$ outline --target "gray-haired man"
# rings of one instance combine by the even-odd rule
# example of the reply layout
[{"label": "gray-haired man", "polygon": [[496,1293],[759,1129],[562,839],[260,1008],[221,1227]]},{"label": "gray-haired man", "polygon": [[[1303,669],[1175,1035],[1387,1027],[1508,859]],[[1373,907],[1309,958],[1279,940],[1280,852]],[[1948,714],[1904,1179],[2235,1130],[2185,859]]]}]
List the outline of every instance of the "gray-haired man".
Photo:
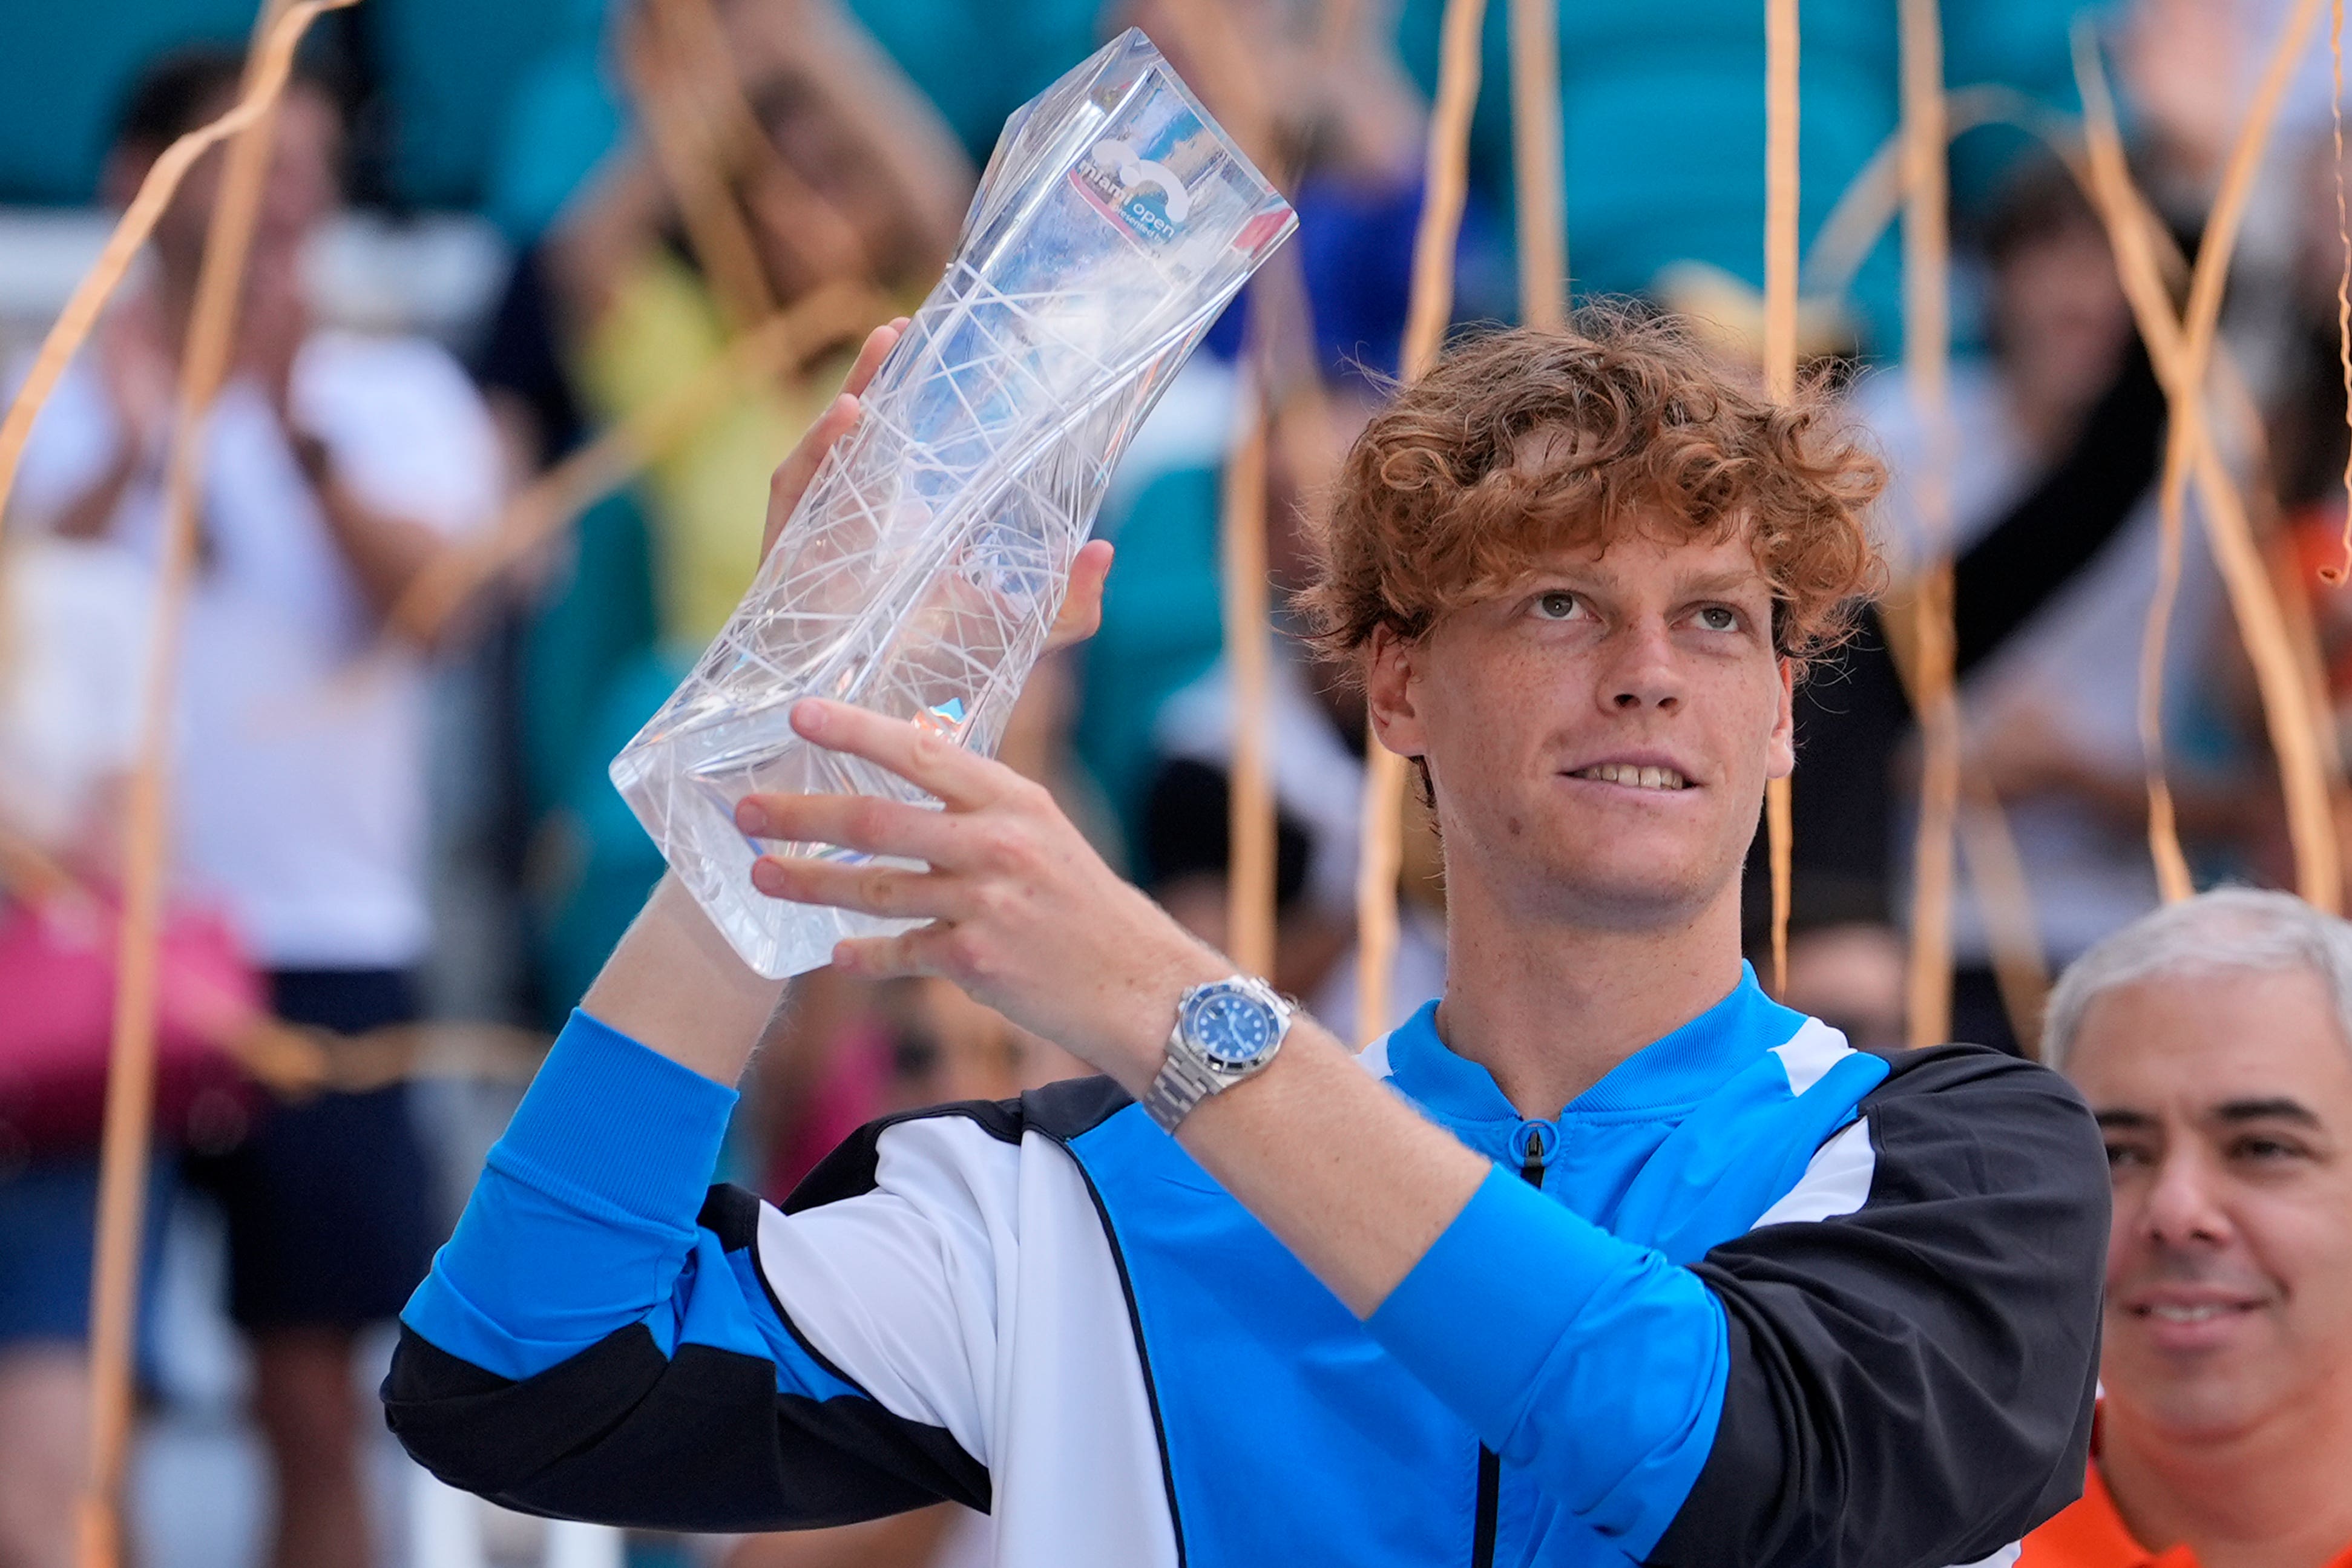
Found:
[{"label": "gray-haired man", "polygon": [[2116,1197],[2106,1281],[2102,1413],[2084,1497],[2027,1538],[2020,1568],[2129,1568],[2181,1547],[2206,1568],[2352,1568],[2352,925],[2284,894],[2231,888],[2169,906],[2113,935],[2068,970],[2050,1001],[2044,1055],[2084,1092],[2105,1134]]}]

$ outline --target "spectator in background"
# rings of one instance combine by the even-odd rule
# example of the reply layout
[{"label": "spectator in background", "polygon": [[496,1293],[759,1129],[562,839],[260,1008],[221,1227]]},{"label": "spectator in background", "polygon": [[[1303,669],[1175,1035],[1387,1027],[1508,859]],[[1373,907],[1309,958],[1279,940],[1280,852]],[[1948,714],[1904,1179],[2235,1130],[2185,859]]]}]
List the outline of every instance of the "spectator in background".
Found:
[{"label": "spectator in background", "polygon": [[2104,1399],[2084,1497],[2025,1539],[2020,1568],[2309,1568],[2352,1563],[2352,925],[2282,894],[2228,889],[2168,906],[2102,941],[2070,968],[2050,999],[2043,1055],[2082,1091],[2104,1128],[2115,1189],[2102,1364]]},{"label": "spectator in background", "polygon": [[[591,978],[662,871],[659,854],[608,783],[606,767],[730,613],[756,568],[768,481],[775,464],[833,396],[850,360],[829,354],[734,397],[651,464],[630,496],[608,501],[582,518],[561,593],[542,607],[526,647],[517,715],[534,823],[530,866],[541,997],[570,998]],[[772,142],[768,152],[744,158],[729,194],[747,214],[767,288],[784,308],[827,283],[866,283],[910,308],[938,277],[971,191],[972,170],[935,114],[831,0],[740,1],[721,8],[735,82],[688,81],[696,99],[742,91]],[[677,208],[648,147],[632,140],[608,159],[517,269],[486,367],[526,434],[522,446],[551,456],[576,423],[623,421],[708,371],[740,327],[679,241]],[[655,46],[640,10],[620,11],[620,47],[643,53]]]},{"label": "spectator in background", "polygon": [[[2103,229],[2070,176],[2053,163],[2022,172],[1983,233],[1990,277],[1990,361],[1954,367],[1947,465],[1950,547],[1956,556],[1957,663],[1970,767],[2002,798],[2024,864],[2040,944],[2053,965],[2065,963],[2158,901],[2146,831],[2142,750],[2136,720],[2142,630],[2157,576],[2161,528],[2155,489],[2164,405],[2119,290]],[[1876,887],[1897,919],[1907,903],[1911,818],[1902,780],[1916,773],[1897,762],[1910,712],[1882,628],[1875,624],[1799,698],[1798,904],[1808,903],[1807,878],[1854,890]],[[2271,796],[2246,787],[2243,766],[2179,745],[2200,716],[2229,708],[2212,676],[2224,624],[2217,575],[2200,533],[2190,530],[2165,666],[2172,782],[2181,826],[2194,844],[2224,851],[2253,830]],[[1898,370],[1865,378],[1855,401],[1887,452],[1893,484],[1882,510],[1898,580],[1930,559],[1931,525],[1921,492],[1932,438]],[[1964,873],[1955,916],[1955,1037],[2017,1049],[1993,975],[1991,917]]]},{"label": "spectator in background", "polygon": [[[145,571],[119,547],[100,542],[10,540],[0,548],[0,915],[40,897],[31,856],[91,882],[110,881],[116,870],[121,787],[135,748],[148,622]],[[89,1385],[86,1343],[99,1175],[95,1151],[35,1149],[21,1131],[0,1120],[0,1563],[8,1568],[63,1568],[73,1560],[73,1511],[61,1504],[79,1488],[88,1460]],[[161,1239],[163,1188],[151,1187],[145,1259],[150,1276]],[[0,979],[0,1009],[12,1005],[13,974]]]},{"label": "spectator in background", "polygon": [[[725,8],[736,84],[686,79],[697,92],[741,90],[772,146],[744,159],[729,193],[747,214],[767,291],[785,308],[829,283],[866,283],[910,308],[935,282],[950,254],[973,182],[950,136],[878,56],[826,55],[820,42],[780,25],[773,8],[743,2]],[[562,338],[587,408],[601,420],[619,421],[661,399],[711,366],[746,323],[730,319],[727,302],[677,246],[675,202],[649,150],[634,142],[611,160],[560,221],[545,253]],[[831,400],[850,361],[845,352],[739,397],[650,465],[646,478],[662,632],[689,653],[709,641],[733,609],[757,567],[767,480],[777,460]],[[624,11],[622,47],[642,55],[658,47],[642,11]],[[883,95],[905,112],[885,119],[872,106]]]},{"label": "spectator in background", "polygon": [[[303,247],[336,210],[342,127],[334,94],[305,77],[285,97],[239,313],[235,371],[208,420],[201,562],[182,660],[176,837],[189,885],[224,899],[270,977],[272,1006],[287,1020],[353,1033],[412,1020],[419,1010],[413,975],[432,939],[424,882],[424,674],[416,649],[387,646],[383,613],[452,538],[488,524],[500,499],[499,447],[483,406],[458,365],[430,342],[361,337],[314,323],[300,282]],[[232,1312],[253,1348],[255,1407],[273,1459],[278,1511],[273,1556],[281,1568],[341,1568],[371,1558],[359,1461],[363,1416],[352,1354],[360,1327],[394,1315],[428,1263],[433,1242],[428,1177],[404,1086],[278,1108],[226,1154],[188,1161],[186,1174],[218,1196],[228,1218]],[[183,344],[222,162],[216,154],[196,166],[154,233],[152,284],[117,307],[97,350],[72,366],[32,435],[17,496],[37,527],[152,553],[162,512],[158,472],[179,345]],[[109,193],[124,201],[167,143],[232,102],[243,68],[238,55],[203,49],[159,64],[134,91],[108,172]]]}]

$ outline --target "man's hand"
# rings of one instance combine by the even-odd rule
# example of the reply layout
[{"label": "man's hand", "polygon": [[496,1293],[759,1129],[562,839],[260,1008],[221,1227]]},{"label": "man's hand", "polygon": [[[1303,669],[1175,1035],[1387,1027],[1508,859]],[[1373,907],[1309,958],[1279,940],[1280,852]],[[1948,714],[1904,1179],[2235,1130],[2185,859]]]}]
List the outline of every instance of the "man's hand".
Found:
[{"label": "man's hand", "polygon": [[827,844],[927,863],[928,871],[770,855],[754,863],[753,884],[771,896],[931,923],[902,936],[842,941],[833,954],[837,967],[866,977],[939,976],[1139,1092],[1159,1068],[1181,990],[1233,973],[1234,967],[1184,932],[1169,915],[1106,865],[1039,785],[943,737],[848,705],[810,698],[793,708],[794,729],[811,743],[871,761],[939,798],[944,810],[859,796],[754,794],[738,804],[737,826],[757,839]]}]

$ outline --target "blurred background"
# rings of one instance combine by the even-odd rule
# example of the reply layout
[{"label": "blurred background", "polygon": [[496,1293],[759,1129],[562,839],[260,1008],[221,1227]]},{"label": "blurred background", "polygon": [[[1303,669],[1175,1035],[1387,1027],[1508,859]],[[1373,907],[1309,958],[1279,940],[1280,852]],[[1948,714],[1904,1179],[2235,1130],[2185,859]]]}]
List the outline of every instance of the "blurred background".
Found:
[{"label": "blurred background", "polygon": [[[836,390],[862,328],[930,287],[1004,117],[1125,26],[1140,25],[1279,177],[1302,215],[1284,283],[1244,293],[1137,437],[1098,523],[1119,548],[1098,636],[1039,667],[1003,750],[1053,789],[1113,862],[1213,940],[1223,932],[1232,701],[1219,610],[1217,518],[1247,314],[1283,311],[1313,418],[1277,417],[1265,495],[1274,587],[1301,580],[1299,517],[1398,365],[1442,5],[1428,0],[367,0],[317,25],[281,115],[230,382],[208,423],[199,573],[182,662],[164,1058],[142,1317],[133,1532],[147,1568],[538,1562],[954,1563],[970,1539],[945,1509],[846,1531],[728,1542],[559,1537],[439,1494],[385,1437],[373,1399],[394,1316],[454,1218],[530,1065],[662,869],[604,770],[723,621],[756,564],[769,472]],[[2080,111],[2069,30],[2087,26],[2118,93],[2136,178],[2191,256],[2289,0],[1969,0],[1946,5],[1956,338],[1950,504],[1967,774],[2024,874],[1957,905],[1954,1034],[2013,1049],[2034,1036],[2040,977],[2154,904],[2136,702],[2140,628],[2156,582],[2164,406],[2095,214],[2069,168]],[[218,172],[201,165],[34,431],[0,551],[0,1568],[63,1563],[84,1455],[97,1013],[58,999],[93,961],[119,869],[172,390]],[[1727,358],[1754,360],[1761,317],[1765,38],[1757,0],[1560,0],[1559,102],[1573,297],[1636,297],[1699,317]],[[252,0],[16,1],[0,24],[0,371],[10,389],[157,153],[234,99]],[[2336,715],[2352,700],[2352,611],[2320,581],[2343,520],[2346,436],[2327,41],[2315,33],[2261,166],[2223,315],[2223,350],[2250,415],[2231,448],[2299,645]],[[1918,476],[1933,439],[1902,378],[1901,261],[1888,153],[1900,97],[1892,0],[1803,0],[1801,345],[1894,465],[1882,527],[1899,575],[1926,558]],[[1801,699],[1791,1000],[1872,1044],[1901,1041],[1916,738],[1885,637],[1873,622]],[[817,973],[763,1051],[730,1151],[730,1176],[780,1197],[851,1127],[898,1105],[1016,1092],[1076,1065],[943,987],[858,988]],[[1361,710],[1289,638],[1276,591],[1273,767],[1278,808],[1276,980],[1349,1031]],[[2199,880],[2292,881],[2276,766],[2211,552],[2191,526],[2169,645],[2163,724],[2184,837]],[[639,469],[430,625],[391,613],[437,563],[488,534],[568,455],[685,394],[708,404]],[[1506,5],[1489,9],[1454,312],[1463,325],[1518,315]],[[744,328],[844,284],[871,291],[872,315],[743,385],[711,379]],[[1399,1011],[1443,984],[1443,898],[1423,841],[1407,857]],[[709,218],[714,190],[745,220],[732,246]]]}]

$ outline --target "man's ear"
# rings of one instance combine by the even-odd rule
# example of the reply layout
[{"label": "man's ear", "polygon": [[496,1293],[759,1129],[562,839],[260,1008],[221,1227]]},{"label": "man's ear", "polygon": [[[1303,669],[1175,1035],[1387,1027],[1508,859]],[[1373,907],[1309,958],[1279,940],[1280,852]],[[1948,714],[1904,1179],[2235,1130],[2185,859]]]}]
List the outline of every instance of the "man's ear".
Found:
[{"label": "man's ear", "polygon": [[1793,689],[1796,668],[1795,661],[1783,655],[1777,660],[1779,678],[1775,718],[1768,744],[1767,778],[1779,779],[1790,776],[1793,770]]},{"label": "man's ear", "polygon": [[1415,704],[1415,657],[1421,651],[1419,644],[1398,636],[1391,627],[1376,626],[1366,647],[1364,673],[1369,722],[1386,749],[1408,758],[1423,755],[1427,741]]}]

